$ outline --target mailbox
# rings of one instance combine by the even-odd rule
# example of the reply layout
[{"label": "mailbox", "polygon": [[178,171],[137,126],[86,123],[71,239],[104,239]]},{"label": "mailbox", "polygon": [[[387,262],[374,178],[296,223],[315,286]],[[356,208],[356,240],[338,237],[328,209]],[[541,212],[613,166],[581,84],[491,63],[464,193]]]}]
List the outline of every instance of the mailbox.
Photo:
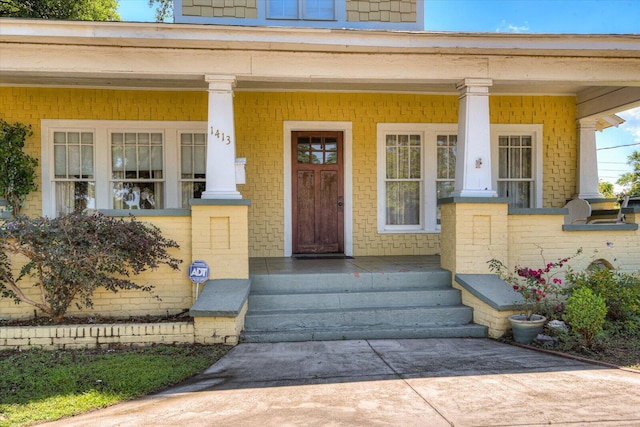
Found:
[{"label": "mailbox", "polygon": [[245,170],[246,166],[246,158],[236,158],[235,161],[235,172],[236,184],[241,185],[247,184],[246,183],[246,174]]}]

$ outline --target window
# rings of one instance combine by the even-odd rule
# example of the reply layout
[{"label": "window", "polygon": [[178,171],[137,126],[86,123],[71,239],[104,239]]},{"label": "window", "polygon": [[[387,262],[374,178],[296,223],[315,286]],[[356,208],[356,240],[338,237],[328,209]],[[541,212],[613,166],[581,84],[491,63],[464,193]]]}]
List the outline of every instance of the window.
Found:
[{"label": "window", "polygon": [[457,124],[378,124],[378,231],[382,233],[401,233],[436,232],[439,228],[437,199],[449,196],[454,185]]},{"label": "window", "polygon": [[[455,187],[455,176],[457,149],[457,124],[400,124],[380,123],[378,127],[378,167],[377,171],[378,197],[378,233],[407,233],[438,232],[441,224],[438,199],[450,197]],[[500,196],[509,198],[509,206],[517,208],[533,208],[542,206],[542,160],[541,156],[542,136],[542,125],[498,125],[491,125],[491,145],[493,184]]]},{"label": "window", "polygon": [[164,178],[163,155],[163,133],[150,133],[119,132],[111,134],[112,194],[114,209],[163,209],[163,186]]},{"label": "window", "polygon": [[533,208],[542,206],[542,192],[541,188],[542,176],[542,170],[541,149],[537,148],[541,146],[542,125],[493,125],[492,130],[492,150],[495,187],[499,197],[509,198],[509,207],[514,208]]},{"label": "window", "polygon": [[[436,198],[439,199],[450,197],[454,191],[455,183],[456,153],[457,135],[453,134],[438,134],[436,138],[437,148],[437,166],[436,189]],[[437,210],[437,223],[439,226],[441,222],[440,209],[439,204]]]},{"label": "window", "polygon": [[55,211],[57,215],[61,215],[95,208],[94,153],[94,134],[90,131],[58,131],[53,133],[54,173]]},{"label": "window", "polygon": [[180,172],[181,190],[181,204],[183,208],[189,208],[189,199],[196,198],[200,198],[203,191],[205,191],[206,158],[207,139],[205,133],[181,133],[180,137],[181,141],[180,150],[181,168]]},{"label": "window", "polygon": [[297,154],[298,163],[303,164],[337,164],[338,158],[338,141],[336,137],[330,136],[311,136],[307,137],[298,137]]},{"label": "window", "polygon": [[88,209],[153,209],[188,208],[190,198],[199,198],[205,186],[206,154],[206,122],[116,121],[67,120],[46,120],[42,121],[42,175],[43,215],[52,217]]},{"label": "window", "polygon": [[309,20],[335,20],[335,0],[268,0],[268,8],[267,15],[269,19]]},{"label": "window", "polygon": [[530,136],[523,135],[499,136],[499,174],[497,190],[500,197],[508,197],[510,205],[519,208],[531,208],[533,184],[532,167],[532,142]]},{"label": "window", "polygon": [[418,134],[394,134],[385,134],[386,147],[385,154],[386,172],[385,176],[386,226],[421,226],[421,220],[422,164],[422,136]]}]

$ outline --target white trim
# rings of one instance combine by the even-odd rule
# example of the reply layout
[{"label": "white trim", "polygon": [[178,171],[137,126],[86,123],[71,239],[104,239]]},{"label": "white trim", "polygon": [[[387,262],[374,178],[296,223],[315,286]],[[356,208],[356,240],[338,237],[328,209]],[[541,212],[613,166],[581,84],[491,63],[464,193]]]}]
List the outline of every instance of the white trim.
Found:
[{"label": "white trim", "polygon": [[343,131],[343,173],[344,195],[344,253],[348,256],[353,256],[353,181],[352,176],[353,172],[352,147],[352,122],[324,121],[284,121],[283,131],[284,157],[284,257],[290,257],[292,253],[293,240],[292,217],[292,171],[291,132],[296,131],[310,131],[314,130],[331,131]]},{"label": "white trim", "polygon": [[[410,233],[414,234],[429,233],[436,233],[440,232],[437,222],[436,179],[437,171],[437,134],[444,134],[450,135],[457,134],[458,128],[457,124],[442,123],[438,124],[418,123],[377,123],[377,217],[378,233],[389,234]],[[384,135],[393,132],[407,133],[408,132],[420,134],[422,138],[422,204],[420,226],[386,226],[385,206],[386,192],[384,176],[386,171],[385,144]]]},{"label": "white trim", "polygon": [[89,131],[94,133],[94,180],[96,184],[96,209],[112,209],[112,203],[110,187],[112,180],[110,156],[110,140],[109,135],[113,132],[157,132],[163,134],[164,190],[165,208],[181,208],[180,187],[178,183],[179,163],[179,133],[183,131],[190,132],[201,132],[206,133],[207,122],[201,121],[153,121],[121,120],[65,120],[43,119],[41,123],[41,148],[42,170],[41,184],[42,192],[42,212],[44,216],[52,217],[56,216],[54,194],[52,190],[54,181],[53,170],[53,131]]},{"label": "white trim", "polygon": [[533,143],[533,163],[532,168],[534,175],[533,179],[534,185],[534,204],[531,208],[542,208],[543,192],[543,124],[493,124],[491,127],[491,135],[492,177],[493,187],[497,190],[497,185],[499,170],[499,163],[498,158],[499,154],[498,145],[498,139],[500,134],[519,135],[531,135]]}]

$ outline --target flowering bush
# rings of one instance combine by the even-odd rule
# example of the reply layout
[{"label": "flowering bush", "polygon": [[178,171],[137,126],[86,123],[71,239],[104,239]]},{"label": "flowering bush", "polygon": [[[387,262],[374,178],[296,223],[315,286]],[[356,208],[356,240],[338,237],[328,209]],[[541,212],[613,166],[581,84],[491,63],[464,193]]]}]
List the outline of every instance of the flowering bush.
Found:
[{"label": "flowering bush", "polygon": [[565,258],[561,258],[554,262],[546,262],[541,249],[540,253],[544,267],[542,268],[534,268],[516,265],[510,272],[503,262],[494,258],[488,261],[490,271],[494,272],[503,280],[511,285],[515,291],[519,293],[523,298],[523,307],[527,320],[530,320],[532,315],[539,310],[540,305],[550,292],[562,284],[562,279],[555,277],[568,262],[568,261],[582,253],[582,249],[578,249],[574,255]]}]

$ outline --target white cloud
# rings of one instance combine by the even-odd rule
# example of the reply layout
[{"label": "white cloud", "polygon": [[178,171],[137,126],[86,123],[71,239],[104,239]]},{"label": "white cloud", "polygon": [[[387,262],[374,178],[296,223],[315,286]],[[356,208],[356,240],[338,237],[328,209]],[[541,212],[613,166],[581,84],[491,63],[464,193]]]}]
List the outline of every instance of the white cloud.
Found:
[{"label": "white cloud", "polygon": [[625,120],[624,124],[620,125],[620,129],[624,130],[632,135],[635,143],[640,143],[640,107],[636,107],[636,108],[623,112],[616,114]]},{"label": "white cloud", "polygon": [[496,30],[497,33],[504,32],[517,33],[521,33],[529,31],[529,27],[527,22],[520,26],[509,23],[508,23],[504,20],[502,20],[500,24]]}]

